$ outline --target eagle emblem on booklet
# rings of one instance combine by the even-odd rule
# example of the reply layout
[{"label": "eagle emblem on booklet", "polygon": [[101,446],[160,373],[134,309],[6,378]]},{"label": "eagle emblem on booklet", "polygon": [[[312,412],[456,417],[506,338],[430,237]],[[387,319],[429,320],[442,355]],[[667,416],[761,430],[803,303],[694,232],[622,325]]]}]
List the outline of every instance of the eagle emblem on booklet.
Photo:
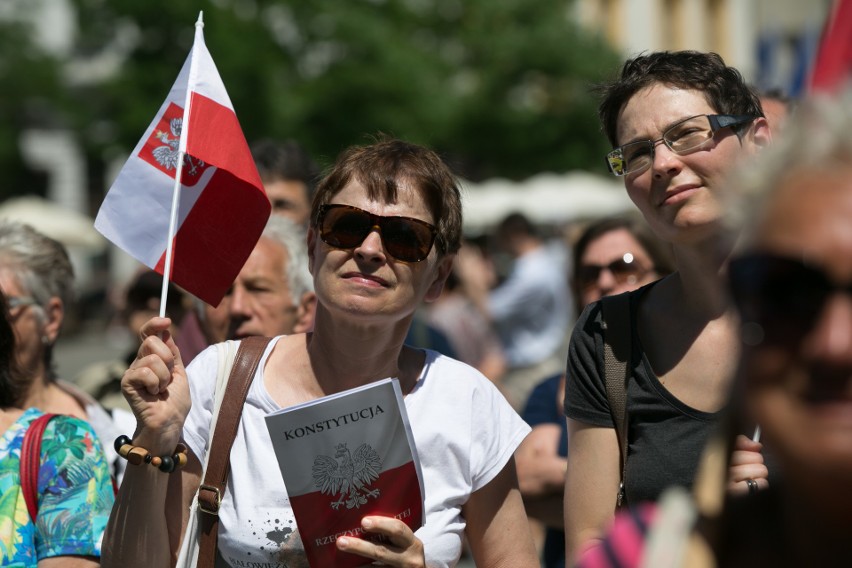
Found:
[{"label": "eagle emblem on booklet", "polygon": [[380,494],[380,489],[370,489],[370,484],[379,478],[382,467],[382,460],[376,451],[366,443],[362,443],[352,455],[345,442],[337,445],[335,456],[319,455],[314,459],[313,474],[315,485],[323,494],[340,495],[339,499],[330,503],[331,508],[336,510],[344,504],[347,509],[358,508],[367,503],[369,498],[377,498]]}]

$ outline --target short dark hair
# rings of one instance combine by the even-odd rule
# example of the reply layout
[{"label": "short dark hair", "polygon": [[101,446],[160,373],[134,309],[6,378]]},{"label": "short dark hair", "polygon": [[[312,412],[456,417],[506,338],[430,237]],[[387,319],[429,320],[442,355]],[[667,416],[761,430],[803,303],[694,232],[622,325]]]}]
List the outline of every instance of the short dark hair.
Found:
[{"label": "short dark hair", "polygon": [[520,235],[538,237],[539,235],[537,226],[526,216],[522,212],[514,211],[506,215],[499,223],[495,231],[498,238]]},{"label": "short dark hair", "polygon": [[[128,286],[125,295],[124,315],[126,319],[134,312],[148,310],[150,300],[161,300],[163,276],[155,271],[146,269],[138,273]],[[165,314],[177,323],[181,320],[184,310],[184,292],[173,283],[169,281]]]},{"label": "short dark hair", "polygon": [[305,149],[294,140],[285,140],[280,142],[270,139],[261,139],[252,144],[251,152],[262,181],[268,183],[279,181],[300,181],[306,185],[308,201],[312,200],[320,173],[320,169]]},{"label": "short dark hair", "polygon": [[436,246],[439,254],[451,254],[457,252],[461,245],[462,227],[462,207],[458,181],[449,168],[435,152],[422,146],[379,135],[377,142],[364,146],[352,146],[342,153],[329,173],[320,181],[312,204],[311,225],[317,227],[320,208],[354,179],[364,186],[370,199],[394,204],[397,199],[400,182],[407,181],[417,188],[433,215],[437,229]]},{"label": "short dark hair", "polygon": [[[617,135],[618,115],[631,97],[644,88],[656,84],[664,84],[679,88],[699,91],[703,93],[709,105],[719,114],[764,116],[760,101],[754,89],[748,85],[738,70],[725,64],[724,60],[715,52],[686,51],[664,51],[642,54],[625,62],[618,78],[611,82],[596,87],[601,96],[598,112],[602,128],[613,147],[618,146]],[[745,124],[737,130],[738,135],[745,131],[749,124]]]}]

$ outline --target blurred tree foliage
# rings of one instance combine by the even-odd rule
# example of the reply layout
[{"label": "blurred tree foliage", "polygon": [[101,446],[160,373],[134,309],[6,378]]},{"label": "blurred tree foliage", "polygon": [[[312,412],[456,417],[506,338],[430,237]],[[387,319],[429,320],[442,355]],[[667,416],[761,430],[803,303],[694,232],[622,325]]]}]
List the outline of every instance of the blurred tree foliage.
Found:
[{"label": "blurred tree foliage", "polygon": [[0,167],[4,180],[0,187],[0,198],[26,193],[28,187],[44,184],[43,176],[26,168],[19,149],[20,133],[27,128],[45,127],[55,123],[58,119],[57,115],[65,105],[63,101],[63,91],[59,77],[59,63],[32,44],[33,31],[25,22],[11,19],[0,19],[0,99]]},{"label": "blurred tree foliage", "polygon": [[[154,0],[70,0],[78,14],[78,31],[69,59],[78,63],[125,55],[113,75],[95,80],[75,73],[73,65],[60,72],[55,60],[12,47],[27,43],[19,30],[2,30],[2,72],[16,87],[2,89],[3,133],[24,127],[33,114],[21,110],[48,105],[53,121],[74,129],[84,144],[91,171],[133,147],[163,101],[189,51],[199,9],[204,11],[205,37],[249,142],[260,137],[293,138],[301,142],[325,166],[347,145],[365,142],[379,131],[433,147],[447,157],[461,175],[475,180],[497,175],[518,179],[543,171],[601,170],[606,144],[598,128],[591,85],[618,69],[618,57],[597,37],[573,24],[569,15],[570,1],[534,0],[208,0],[189,2]],[[7,163],[16,138],[1,136],[0,159]]]}]

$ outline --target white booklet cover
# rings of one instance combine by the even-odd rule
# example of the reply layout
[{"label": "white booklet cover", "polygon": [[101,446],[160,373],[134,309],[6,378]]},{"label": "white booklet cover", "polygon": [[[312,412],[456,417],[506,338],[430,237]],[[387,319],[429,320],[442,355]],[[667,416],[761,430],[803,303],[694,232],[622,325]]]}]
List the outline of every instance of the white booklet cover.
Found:
[{"label": "white booklet cover", "polygon": [[376,536],[361,531],[361,520],[364,516],[377,515],[398,518],[415,530],[424,523],[422,474],[399,382],[393,377],[283,409],[266,416],[267,425],[309,562],[313,568],[358,566],[372,563],[369,559],[336,550],[335,542],[338,537],[345,536],[377,540]]}]

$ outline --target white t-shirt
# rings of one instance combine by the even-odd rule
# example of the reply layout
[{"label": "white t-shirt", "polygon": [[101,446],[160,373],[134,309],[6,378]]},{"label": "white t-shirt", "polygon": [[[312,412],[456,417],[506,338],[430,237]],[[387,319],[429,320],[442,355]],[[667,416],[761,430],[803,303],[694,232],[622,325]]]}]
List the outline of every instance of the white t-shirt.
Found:
[{"label": "white t-shirt", "polygon": [[[530,430],[490,381],[472,367],[427,349],[424,369],[414,388],[404,399],[424,477],[426,523],[415,533],[424,543],[427,565],[431,567],[453,567],[460,557],[465,521],[461,515],[461,507],[473,492],[483,487],[499,473]],[[232,567],[254,566],[259,567],[300,568],[308,566],[264,418],[269,413],[280,409],[263,385],[262,370],[277,338],[267,347],[249,391],[231,454],[230,476],[220,510],[219,549],[222,558]],[[184,428],[184,437],[191,450],[203,461],[208,440],[218,363],[216,350],[214,346],[200,353],[187,368],[193,405]]]}]

